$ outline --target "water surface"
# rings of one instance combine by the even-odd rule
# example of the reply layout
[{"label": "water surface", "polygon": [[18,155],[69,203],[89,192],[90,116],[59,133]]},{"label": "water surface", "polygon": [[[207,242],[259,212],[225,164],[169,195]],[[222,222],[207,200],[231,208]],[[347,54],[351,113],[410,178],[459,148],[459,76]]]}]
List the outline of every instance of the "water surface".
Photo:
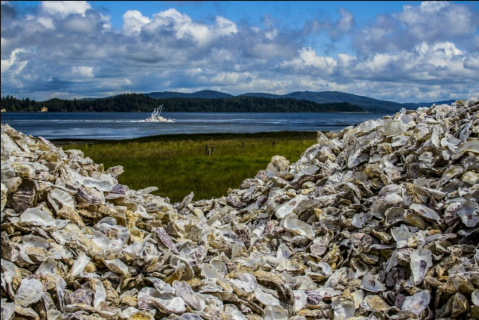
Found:
[{"label": "water surface", "polygon": [[230,133],[246,133],[292,131],[335,131],[351,125],[356,125],[367,120],[382,118],[386,114],[368,113],[162,113],[162,117],[175,119],[176,123],[150,123],[143,120],[149,116],[149,113],[94,113],[90,112],[74,113],[58,113],[8,112],[1,115],[1,124],[6,123],[18,131],[35,136],[41,136],[47,139],[76,139],[115,140],[135,138],[166,134]]}]

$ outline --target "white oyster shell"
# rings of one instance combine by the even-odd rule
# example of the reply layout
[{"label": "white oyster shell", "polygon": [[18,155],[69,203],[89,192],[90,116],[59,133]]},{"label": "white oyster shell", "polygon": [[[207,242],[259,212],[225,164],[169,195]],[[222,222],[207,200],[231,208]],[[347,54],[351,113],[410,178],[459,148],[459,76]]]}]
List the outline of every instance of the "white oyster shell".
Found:
[{"label": "white oyster shell", "polygon": [[[225,313],[229,315],[234,320],[247,320],[247,319],[235,305],[231,304],[227,304],[224,309]],[[185,318],[185,320],[190,320],[189,318]],[[198,318],[198,320],[201,320],[201,318]],[[191,320],[194,320],[192,317]]]},{"label": "white oyster shell", "polygon": [[414,234],[409,231],[409,230],[407,226],[401,223],[400,227],[394,228],[396,227],[391,228],[391,235],[397,243],[397,247],[400,248],[407,246],[407,240]]},{"label": "white oyster shell", "polygon": [[346,320],[351,319],[354,315],[355,311],[355,307],[353,302],[349,301],[343,301],[334,307],[334,319],[337,320]]},{"label": "white oyster shell", "polygon": [[140,309],[148,309],[152,307],[156,308],[160,311],[164,313],[182,313],[186,311],[185,301],[180,297],[176,297],[169,293],[161,293],[157,290],[153,288],[147,287],[143,287],[138,294],[138,305]]},{"label": "white oyster shell", "polygon": [[304,290],[293,290],[294,295],[295,297],[295,301],[294,310],[297,312],[302,309],[304,308],[307,303],[307,300],[308,296],[305,292]]},{"label": "white oyster shell", "polygon": [[23,212],[20,216],[20,223],[24,223],[29,225],[47,227],[55,227],[56,225],[56,221],[49,214],[37,207],[33,208],[29,208]]},{"label": "white oyster shell", "polygon": [[251,293],[255,290],[257,286],[257,282],[256,278],[252,275],[247,273],[238,273],[236,274],[235,275],[235,279],[228,279],[228,280],[232,285],[234,290],[237,294],[241,296],[245,296]]},{"label": "white oyster shell", "polygon": [[386,122],[384,125],[384,134],[387,136],[391,136],[399,134],[404,132],[406,128],[405,124],[402,121],[398,120],[393,120]]},{"label": "white oyster shell", "polygon": [[90,258],[83,252],[81,252],[78,257],[77,260],[75,260],[73,265],[71,269],[71,277],[74,277],[80,274],[86,266],[90,261]]},{"label": "white oyster shell", "polygon": [[1,184],[1,211],[2,213],[4,209],[7,201],[7,195],[8,189],[2,182]]},{"label": "white oyster shell", "polygon": [[282,226],[287,230],[298,234],[303,235],[310,239],[314,239],[315,233],[314,228],[310,225],[302,221],[295,219],[297,215],[291,214],[283,218],[281,225]]},{"label": "white oyster shell", "polygon": [[20,286],[15,294],[14,300],[16,305],[23,306],[21,307],[26,307],[38,301],[42,298],[43,290],[43,286],[42,282],[37,279],[33,278],[26,278],[21,281]]},{"label": "white oyster shell", "polygon": [[406,298],[401,308],[401,310],[405,311],[409,311],[419,316],[423,310],[427,308],[429,304],[431,299],[431,295],[429,291],[428,290],[424,290],[417,293],[412,296],[406,297]]},{"label": "white oyster shell", "polygon": [[419,204],[413,203],[409,208],[415,212],[422,217],[428,219],[437,221],[441,219],[438,213],[435,211],[426,206]]},{"label": "white oyster shell", "polygon": [[106,299],[107,295],[104,287],[102,283],[99,279],[92,279],[93,286],[95,294],[94,296],[93,305],[96,308],[98,308],[102,302],[106,301]]},{"label": "white oyster shell", "polygon": [[427,271],[432,265],[432,256],[431,251],[424,249],[420,248],[413,251],[410,257],[410,266],[414,282],[417,284],[421,283]]},{"label": "white oyster shell", "polygon": [[479,208],[478,203],[470,200],[469,200],[461,204],[461,210],[458,211],[457,214],[461,219],[464,224],[468,227],[474,227],[478,225],[479,223],[479,214],[478,212]]},{"label": "white oyster shell", "polygon": [[293,212],[294,209],[303,201],[304,201],[308,199],[308,197],[304,195],[299,195],[294,198],[283,204],[277,209],[275,213],[276,217],[280,218],[281,219]]},{"label": "white oyster shell", "polygon": [[479,289],[475,289],[471,295],[471,300],[474,305],[479,306]]},{"label": "white oyster shell", "polygon": [[278,306],[267,306],[264,310],[264,316],[263,320],[287,320],[288,318],[288,312],[284,309]]},{"label": "white oyster shell", "polygon": [[75,208],[75,202],[71,195],[64,191],[57,188],[56,188],[48,194],[48,200],[56,212],[57,212],[65,206],[68,206],[72,208]]},{"label": "white oyster shell", "polygon": [[11,319],[15,312],[15,304],[11,302],[12,303],[7,303],[7,299],[1,299],[1,318],[4,319],[8,320]]},{"label": "white oyster shell", "polygon": [[361,288],[368,291],[373,292],[381,292],[386,290],[386,286],[381,282],[379,280],[379,275],[373,275],[369,273],[367,273],[362,279],[361,284]]},{"label": "white oyster shell", "polygon": [[260,286],[258,286],[254,291],[255,298],[260,302],[265,305],[268,306],[280,306],[280,303],[278,299],[271,294],[263,290],[262,290]]}]

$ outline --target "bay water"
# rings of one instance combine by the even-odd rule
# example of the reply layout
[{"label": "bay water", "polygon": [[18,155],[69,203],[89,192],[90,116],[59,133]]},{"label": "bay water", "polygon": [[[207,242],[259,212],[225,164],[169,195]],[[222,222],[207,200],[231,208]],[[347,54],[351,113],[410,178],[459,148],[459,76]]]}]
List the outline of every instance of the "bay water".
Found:
[{"label": "bay water", "polygon": [[118,140],[168,134],[235,133],[250,133],[288,131],[336,131],[352,125],[356,125],[367,120],[381,119],[386,114],[370,113],[162,113],[162,117],[175,119],[175,123],[162,123],[144,122],[150,113],[95,113],[91,112],[79,113],[60,113],[8,112],[1,115],[1,123],[9,125],[18,131],[35,136],[41,136],[49,140],[62,139]]}]

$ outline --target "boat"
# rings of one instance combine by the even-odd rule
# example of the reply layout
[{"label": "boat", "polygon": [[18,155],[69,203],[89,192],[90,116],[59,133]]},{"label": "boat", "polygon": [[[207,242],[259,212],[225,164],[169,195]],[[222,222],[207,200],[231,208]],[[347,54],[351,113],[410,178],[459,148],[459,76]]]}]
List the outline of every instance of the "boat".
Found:
[{"label": "boat", "polygon": [[160,105],[160,107],[154,109],[154,110],[150,115],[149,117],[145,119],[145,122],[167,122],[171,123],[176,121],[172,119],[168,119],[161,117],[161,112],[163,105]]}]

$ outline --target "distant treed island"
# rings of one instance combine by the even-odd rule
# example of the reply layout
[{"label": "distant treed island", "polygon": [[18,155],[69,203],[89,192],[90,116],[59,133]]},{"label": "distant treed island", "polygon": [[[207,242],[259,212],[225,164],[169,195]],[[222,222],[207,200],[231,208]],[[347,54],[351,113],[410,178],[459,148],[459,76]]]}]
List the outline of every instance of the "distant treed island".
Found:
[{"label": "distant treed island", "polygon": [[155,99],[142,94],[121,94],[113,97],[93,99],[67,100],[55,98],[50,100],[39,102],[27,98],[21,100],[10,96],[2,97],[1,106],[2,111],[11,112],[105,112],[152,112],[158,105],[163,105],[163,112],[360,112],[365,111],[356,105],[344,102],[336,103],[317,103],[312,101],[287,98],[271,99],[273,98],[243,96],[223,98],[171,98]]}]

